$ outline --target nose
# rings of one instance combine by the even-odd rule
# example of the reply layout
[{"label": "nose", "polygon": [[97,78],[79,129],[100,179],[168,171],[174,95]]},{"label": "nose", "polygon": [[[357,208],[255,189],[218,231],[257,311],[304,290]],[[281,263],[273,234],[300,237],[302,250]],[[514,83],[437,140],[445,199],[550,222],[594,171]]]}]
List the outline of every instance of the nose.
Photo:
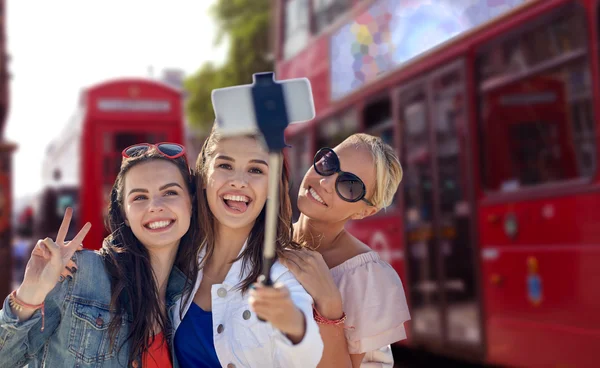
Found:
[{"label": "nose", "polygon": [[323,176],[319,181],[321,188],[322,188],[328,193],[332,193],[334,188],[335,180],[337,175],[334,175],[330,176]]},{"label": "nose", "polygon": [[163,199],[160,197],[153,197],[149,205],[149,211],[154,213],[158,212],[162,212],[164,210]]},{"label": "nose", "polygon": [[246,188],[247,186],[247,181],[246,176],[244,172],[236,172],[231,179],[229,183],[229,185],[233,188]]}]

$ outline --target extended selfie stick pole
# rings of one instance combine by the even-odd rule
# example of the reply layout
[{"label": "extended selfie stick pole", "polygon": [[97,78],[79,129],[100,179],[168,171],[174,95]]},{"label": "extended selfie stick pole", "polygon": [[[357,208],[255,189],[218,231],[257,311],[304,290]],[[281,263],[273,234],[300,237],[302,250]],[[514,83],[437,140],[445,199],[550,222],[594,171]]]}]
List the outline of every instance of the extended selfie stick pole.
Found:
[{"label": "extended selfie stick pole", "polygon": [[285,146],[284,132],[289,123],[284,94],[282,86],[274,81],[274,73],[258,73],[253,75],[254,84],[251,90],[257,125],[263,136],[269,152],[268,194],[264,240],[263,256],[262,283],[270,287],[273,283],[270,276],[270,271],[275,259],[275,247],[277,228],[277,221],[279,210],[279,180],[282,168],[282,151]]}]

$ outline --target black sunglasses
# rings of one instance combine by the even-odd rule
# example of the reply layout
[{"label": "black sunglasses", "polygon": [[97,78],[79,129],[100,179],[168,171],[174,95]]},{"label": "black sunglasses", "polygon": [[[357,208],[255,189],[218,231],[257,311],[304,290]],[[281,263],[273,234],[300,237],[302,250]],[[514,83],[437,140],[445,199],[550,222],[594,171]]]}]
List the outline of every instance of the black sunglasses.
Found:
[{"label": "black sunglasses", "polygon": [[338,157],[334,151],[330,148],[321,148],[315,155],[313,164],[316,172],[322,176],[330,176],[338,173],[335,188],[338,195],[342,200],[353,203],[361,200],[365,202],[370,206],[374,206],[370,201],[364,198],[366,194],[366,187],[363,181],[357,176],[351,173],[342,171],[340,168],[340,162]]}]

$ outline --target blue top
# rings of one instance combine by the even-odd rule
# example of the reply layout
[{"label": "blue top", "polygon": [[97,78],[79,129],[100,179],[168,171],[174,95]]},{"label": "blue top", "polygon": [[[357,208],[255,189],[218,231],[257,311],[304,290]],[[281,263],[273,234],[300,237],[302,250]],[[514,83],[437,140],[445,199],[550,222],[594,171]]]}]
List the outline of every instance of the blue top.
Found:
[{"label": "blue top", "polygon": [[178,362],[180,367],[185,368],[189,367],[208,368],[220,368],[221,365],[217,356],[213,339],[212,316],[212,312],[207,312],[200,308],[196,303],[192,302],[190,307],[180,325],[177,329],[174,341],[174,347]]}]

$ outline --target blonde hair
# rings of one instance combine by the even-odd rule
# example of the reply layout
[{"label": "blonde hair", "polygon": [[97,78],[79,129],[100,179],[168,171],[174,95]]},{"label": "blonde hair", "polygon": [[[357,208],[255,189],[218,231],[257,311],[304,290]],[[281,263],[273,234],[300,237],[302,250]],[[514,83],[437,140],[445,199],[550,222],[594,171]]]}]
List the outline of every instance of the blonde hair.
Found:
[{"label": "blonde hair", "polygon": [[378,137],[363,133],[358,133],[352,135],[341,143],[346,144],[360,145],[366,148],[371,152],[375,166],[376,176],[374,191],[372,198],[369,199],[378,210],[389,206],[392,202],[395,194],[403,176],[403,171],[399,160],[393,148]]}]

